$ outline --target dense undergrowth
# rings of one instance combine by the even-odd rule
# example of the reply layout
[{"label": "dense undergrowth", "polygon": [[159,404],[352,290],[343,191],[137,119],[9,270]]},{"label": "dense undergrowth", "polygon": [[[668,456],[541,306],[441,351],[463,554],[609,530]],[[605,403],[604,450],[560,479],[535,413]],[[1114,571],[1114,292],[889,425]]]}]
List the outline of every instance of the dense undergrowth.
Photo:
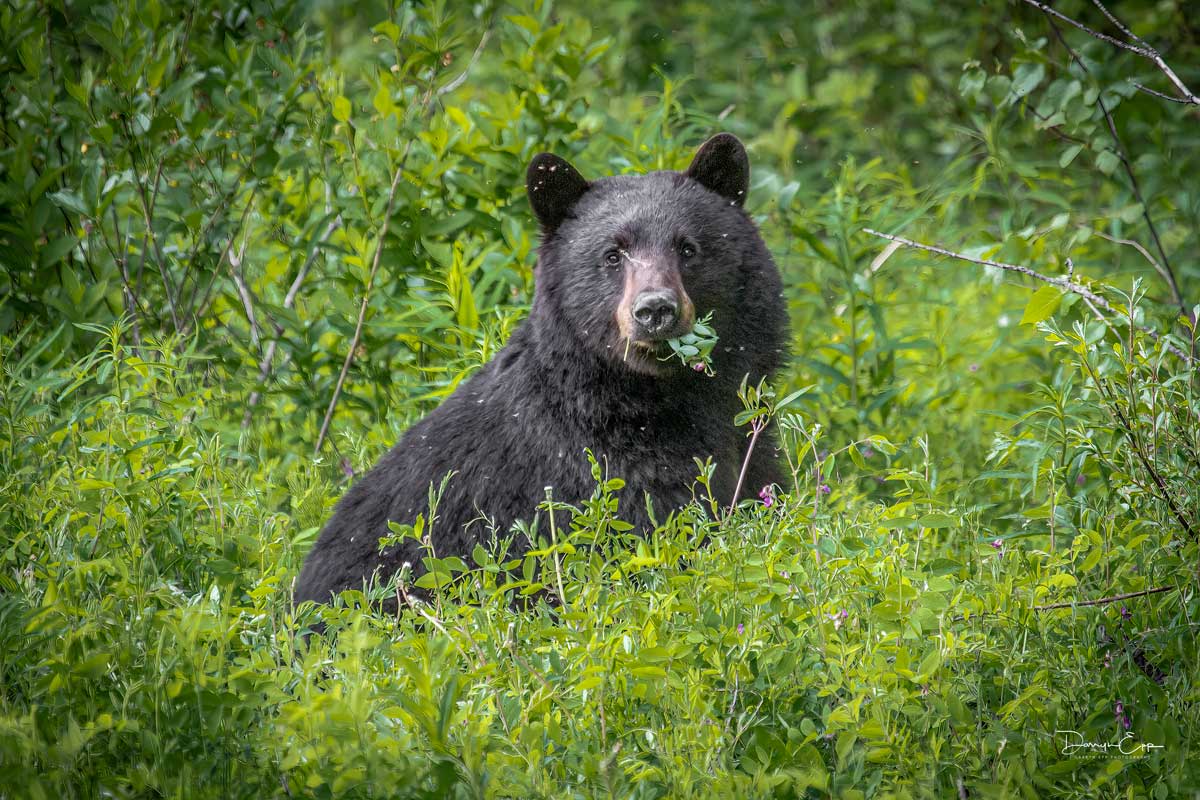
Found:
[{"label": "dense undergrowth", "polygon": [[[15,3],[0,9],[0,359],[0,797],[1187,797],[1199,793],[1200,402],[1194,364],[1200,210],[1197,112],[1136,88],[1175,91],[1155,64],[1023,3],[860,5],[648,8],[639,3],[331,6]],[[596,495],[523,561],[507,562],[501,548],[432,564],[443,588],[430,603],[388,619],[352,591],[335,608],[291,608],[289,585],[345,485],[502,344],[529,302],[536,235],[522,191],[524,166],[535,152],[554,149],[591,174],[682,167],[695,143],[723,128],[743,136],[753,156],[752,210],[783,272],[794,331],[790,368],[751,409],[776,415],[793,479],[730,510],[701,502],[674,514],[644,540],[623,530],[621,479],[596,465]],[[1182,82],[1200,85],[1200,49],[1184,3],[1109,9],[1165,54]],[[1075,2],[1059,12],[1120,37],[1099,6]],[[890,244],[869,229],[946,248],[974,262]],[[994,264],[1032,267],[1045,281]]]}]

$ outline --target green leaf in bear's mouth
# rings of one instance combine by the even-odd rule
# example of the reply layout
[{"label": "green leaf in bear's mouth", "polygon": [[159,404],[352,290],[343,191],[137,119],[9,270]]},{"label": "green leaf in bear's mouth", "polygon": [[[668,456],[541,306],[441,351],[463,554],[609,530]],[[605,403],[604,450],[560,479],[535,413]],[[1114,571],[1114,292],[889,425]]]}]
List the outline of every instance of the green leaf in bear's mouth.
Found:
[{"label": "green leaf in bear's mouth", "polygon": [[701,319],[696,321],[691,331],[683,336],[667,340],[665,344],[669,346],[671,353],[659,359],[665,361],[673,357],[679,358],[686,366],[710,376],[715,374],[712,366],[711,355],[719,339],[711,324],[712,313],[710,312]]}]

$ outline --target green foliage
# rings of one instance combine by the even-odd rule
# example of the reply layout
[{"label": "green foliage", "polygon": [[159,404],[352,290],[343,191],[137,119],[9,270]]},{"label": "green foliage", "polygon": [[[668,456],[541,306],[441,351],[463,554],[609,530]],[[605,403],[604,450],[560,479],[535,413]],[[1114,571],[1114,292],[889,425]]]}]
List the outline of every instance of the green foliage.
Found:
[{"label": "green foliage", "polygon": [[[863,3],[797,10],[785,4],[489,3],[228,5],[116,1],[5,5],[0,17],[0,797],[651,797],[1186,796],[1200,790],[1196,570],[1200,560],[1200,404],[1195,367],[1200,203],[1195,109],[1139,90],[1175,91],[1155,63],[1023,4]],[[418,587],[433,599],[387,619],[368,602],[409,593],[409,583],[344,594],[336,607],[292,609],[288,588],[323,522],[351,479],[503,344],[531,298],[536,231],[524,199],[523,168],[538,150],[555,150],[590,175],[683,167],[702,138],[724,128],[747,141],[754,165],[750,209],[781,266],[794,332],[789,365],[774,386],[742,386],[748,438],[775,420],[790,485],[740,488],[738,509],[707,491],[713,464],[697,464],[696,501],[641,539],[621,519],[623,481],[594,460],[595,495],[571,509],[569,529],[516,530],[536,543],[526,558],[479,546],[469,559],[430,556]],[[1195,88],[1200,53],[1186,3],[1112,5],[1111,10]],[[1072,0],[1054,8],[1112,37],[1124,35],[1095,5]],[[1065,747],[1067,730],[1088,742],[1155,744],[1133,755]],[[941,246],[976,263],[885,243],[866,228]],[[425,535],[434,513],[393,536]],[[1027,266],[1042,279],[980,262]]]}]

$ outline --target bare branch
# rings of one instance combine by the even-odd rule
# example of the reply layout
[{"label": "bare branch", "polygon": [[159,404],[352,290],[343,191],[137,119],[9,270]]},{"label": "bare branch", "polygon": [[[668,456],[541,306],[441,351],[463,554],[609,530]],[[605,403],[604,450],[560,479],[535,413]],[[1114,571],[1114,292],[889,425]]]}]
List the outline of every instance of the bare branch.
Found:
[{"label": "bare branch", "polygon": [[1056,18],[1081,30],[1095,38],[1136,54],[1153,62],[1175,87],[1183,98],[1181,102],[1200,106],[1200,98],[1193,93],[1167,64],[1159,52],[1131,32],[1121,23],[1097,0],[1093,1],[1111,22],[1140,45],[1131,44],[1095,30],[1037,0],[1025,0],[1026,3],[1038,9],[1047,15]]},{"label": "bare branch", "polygon": [[1025,2],[1046,14],[1056,18],[1081,30],[1096,38],[1149,59],[1153,58],[1151,51],[1145,48],[1125,42],[1095,30],[1047,5],[1036,0],[1025,0]]},{"label": "bare branch", "polygon": [[[354,333],[320,429],[314,448],[314,455],[318,454],[328,433],[330,423],[359,343],[368,305],[394,208],[396,189],[406,167],[409,154],[415,137],[410,137],[407,141],[392,180],[388,194],[384,219],[380,230],[375,253],[360,307]],[[434,83],[437,72],[431,77],[420,108],[420,115],[428,114],[437,93]],[[486,31],[479,46],[481,49],[487,37]]]},{"label": "bare branch", "polygon": [[1140,37],[1135,34],[1114,15],[1098,0],[1093,0],[1093,4],[1102,12],[1107,19],[1125,35],[1128,40],[1150,51],[1153,49]]},{"label": "bare branch", "polygon": [[1033,610],[1042,611],[1075,607],[1103,605],[1139,597],[1162,593],[1173,590],[1175,586],[1159,586],[1151,589],[1090,600],[1075,601],[1036,606]]},{"label": "bare branch", "polygon": [[[1071,277],[1054,278],[1043,274],[1028,267],[972,257],[943,248],[880,232],[867,228],[863,228],[864,232],[917,249],[923,250],[959,260],[1019,273],[1044,283],[1058,287],[1065,291],[1074,292],[1099,308],[1111,314],[1120,314],[1107,300]],[[1188,364],[1192,364],[1192,357],[1169,342],[1161,341],[1164,347]],[[1158,332],[1150,328],[1138,325],[1137,329],[1158,343],[1162,338]]]},{"label": "bare branch", "polygon": [[1172,96],[1147,87],[1135,81],[1130,81],[1134,86],[1141,91],[1171,102],[1190,105],[1189,101],[1184,99]]},{"label": "bare branch", "polygon": [[1086,228],[1093,234],[1113,243],[1131,247],[1137,250],[1170,285],[1171,277],[1169,272],[1147,251],[1145,247],[1138,242],[1133,240],[1118,238],[1109,235],[1088,226],[1079,226]]}]

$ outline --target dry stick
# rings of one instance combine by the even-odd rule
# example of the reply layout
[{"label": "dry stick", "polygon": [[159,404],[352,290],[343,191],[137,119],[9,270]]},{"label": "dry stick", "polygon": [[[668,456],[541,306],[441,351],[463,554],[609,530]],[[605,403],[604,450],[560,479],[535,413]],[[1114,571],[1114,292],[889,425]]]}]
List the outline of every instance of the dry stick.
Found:
[{"label": "dry stick", "polygon": [[[198,323],[206,312],[211,300],[211,294],[218,278],[224,261],[230,256],[233,243],[245,226],[250,212],[254,206],[258,186],[256,185],[251,191],[245,208],[236,228],[231,234],[213,270],[212,276],[203,294],[200,298],[200,302],[193,314],[193,320]],[[190,329],[191,322],[185,321],[183,333],[187,333]]]},{"label": "dry stick", "polygon": [[249,324],[252,345],[257,348],[260,341],[259,327],[254,310],[253,297],[242,276],[241,272],[249,236],[248,232],[243,235],[242,244],[237,255],[230,255],[228,259],[231,271],[231,275],[240,298]]},{"label": "dry stick", "polygon": [[[1047,284],[1078,294],[1098,307],[1112,314],[1119,313],[1108,301],[1088,288],[1069,278],[1053,278],[1038,272],[1028,267],[972,257],[939,247],[876,231],[865,227],[864,232],[892,241],[896,241],[907,246],[968,262],[1020,273]],[[1166,349],[1189,365],[1193,362],[1192,357],[1169,342],[1163,340],[1159,333],[1148,327],[1137,325],[1138,330],[1149,336],[1156,342],[1161,342]]]},{"label": "dry stick", "polygon": [[1094,2],[1115,25],[1132,38],[1138,41],[1141,45],[1133,45],[1097,31],[1036,0],[1025,0],[1025,2],[1046,14],[1059,19],[1087,33],[1095,38],[1136,54],[1153,62],[1182,95],[1181,102],[1200,106],[1200,98],[1191,91],[1168,65],[1159,52],[1134,35],[1098,2]]},{"label": "dry stick", "polygon": [[749,444],[738,479],[729,508],[731,513],[736,507],[740,493],[757,438],[766,426],[765,422],[761,425],[756,422],[752,425],[752,432]]},{"label": "dry stick", "polygon": [[[329,225],[314,245],[311,252],[294,279],[282,303],[282,308],[286,310],[293,306],[299,290],[320,251],[320,247],[342,223],[340,217],[336,217]],[[258,383],[263,384],[269,377],[280,336],[285,332],[282,325],[276,322],[274,328],[277,336],[269,341],[259,366]],[[261,393],[256,389],[250,395],[247,408],[244,413],[242,427],[247,428],[251,421],[253,409],[261,399]]]},{"label": "dry stick", "polygon": [[1153,595],[1173,590],[1176,586],[1161,586],[1146,590],[1090,600],[1065,602],[1038,606],[1033,607],[1035,611],[1044,611],[1065,608],[1102,605],[1143,596]]},{"label": "dry stick", "polygon": [[[1189,314],[1179,289],[1178,284],[1140,188],[1140,186],[1117,129],[1114,118],[1103,100],[1103,92],[1098,92],[1096,101],[1103,114],[1109,132],[1135,197],[1142,209],[1142,214],[1159,254],[1163,268],[1161,274],[1166,281],[1171,292],[1172,298],[1184,316]],[[1071,58],[1087,76],[1092,75],[1077,53],[1069,44],[1052,18],[1048,18],[1050,27]]]}]

